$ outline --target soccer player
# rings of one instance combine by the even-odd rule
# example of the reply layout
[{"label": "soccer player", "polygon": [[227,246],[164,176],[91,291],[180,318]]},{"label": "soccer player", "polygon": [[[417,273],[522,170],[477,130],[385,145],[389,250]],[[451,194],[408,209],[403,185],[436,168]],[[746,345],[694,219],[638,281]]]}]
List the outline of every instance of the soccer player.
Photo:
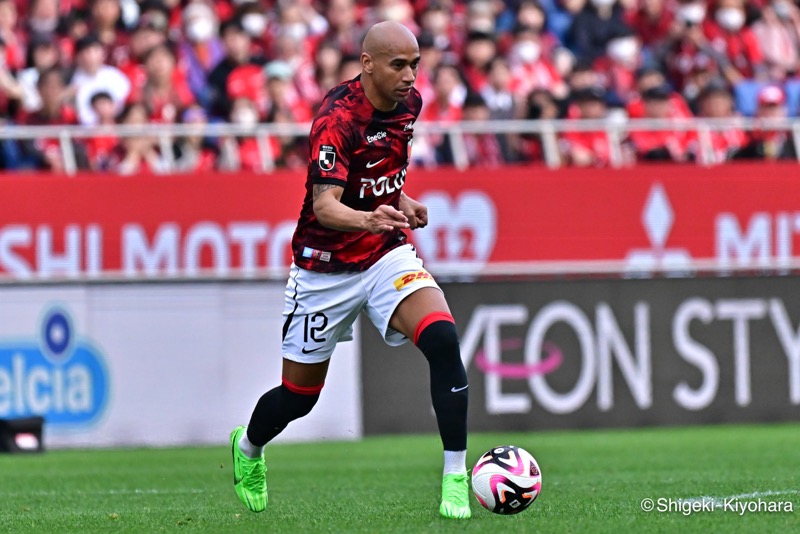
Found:
[{"label": "soccer player", "polygon": [[447,518],[470,518],[466,465],[468,381],[461,359],[456,327],[443,294],[423,265],[403,230],[425,227],[428,221],[427,207],[402,193],[412,144],[413,128],[422,104],[419,92],[413,87],[420,59],[419,47],[412,32],[399,23],[388,21],[375,24],[367,33],[363,43],[360,76],[334,87],[326,96],[313,123],[309,141],[311,150],[305,197],[292,243],[294,259],[286,289],[282,350],[282,383],[259,398],[248,426],[238,426],[231,434],[235,491],[252,512],[263,511],[268,503],[263,448],[293,420],[307,415],[318,400],[326,375],[330,357],[338,341],[352,340],[352,324],[362,310],[382,334],[387,344],[397,346],[411,339],[429,360],[431,397],[444,449],[444,468],[440,514]]}]

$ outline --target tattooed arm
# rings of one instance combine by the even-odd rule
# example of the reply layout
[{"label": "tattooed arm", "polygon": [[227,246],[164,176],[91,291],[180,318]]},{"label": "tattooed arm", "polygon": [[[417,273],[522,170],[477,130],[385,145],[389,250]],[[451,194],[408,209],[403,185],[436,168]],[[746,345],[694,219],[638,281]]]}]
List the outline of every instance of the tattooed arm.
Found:
[{"label": "tattooed arm", "polygon": [[314,184],[313,189],[313,207],[316,218],[323,226],[342,231],[368,231],[372,233],[379,233],[389,231],[395,228],[409,228],[408,219],[404,214],[391,206],[385,205],[379,206],[374,212],[368,212],[355,210],[343,204],[341,200],[344,188],[338,185],[326,184]]}]

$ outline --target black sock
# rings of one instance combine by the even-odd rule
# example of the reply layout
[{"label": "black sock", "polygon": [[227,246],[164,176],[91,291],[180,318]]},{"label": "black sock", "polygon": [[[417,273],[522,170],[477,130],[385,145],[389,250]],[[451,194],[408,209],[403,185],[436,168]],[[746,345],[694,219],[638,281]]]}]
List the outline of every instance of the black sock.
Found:
[{"label": "black sock", "polygon": [[259,400],[254,410],[247,428],[247,438],[254,446],[263,446],[279,434],[292,421],[308,414],[319,399],[319,390],[315,393],[301,393],[293,392],[283,384],[265,393]]},{"label": "black sock", "polygon": [[465,369],[461,360],[459,344],[455,324],[447,320],[440,320],[427,325],[418,336],[416,343],[429,362],[431,381],[430,385],[432,401],[444,449],[454,451],[467,450],[467,431],[468,383]]}]

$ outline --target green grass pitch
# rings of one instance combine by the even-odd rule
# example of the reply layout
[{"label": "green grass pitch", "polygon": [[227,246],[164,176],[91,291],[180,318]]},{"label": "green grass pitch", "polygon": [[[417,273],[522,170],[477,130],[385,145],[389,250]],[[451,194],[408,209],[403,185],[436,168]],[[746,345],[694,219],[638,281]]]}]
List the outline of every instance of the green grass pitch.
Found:
[{"label": "green grass pitch", "polygon": [[[703,532],[791,532],[800,530],[800,424],[764,425],[471,435],[468,464],[494,445],[514,444],[532,451],[543,471],[542,493],[529,510],[514,516],[497,516],[483,509],[473,497],[473,518],[468,521],[444,520],[438,516],[441,452],[437,436],[372,437],[362,441],[272,445],[267,450],[270,502],[265,513],[253,514],[241,505],[233,492],[229,453],[226,447],[48,452],[43,455],[0,455],[0,532],[186,532],[233,533],[261,532],[302,534],[316,532],[369,533],[410,532],[550,533]],[[690,514],[643,512],[641,500],[736,497],[741,501],[790,502],[794,512],[734,512],[721,509]]]}]

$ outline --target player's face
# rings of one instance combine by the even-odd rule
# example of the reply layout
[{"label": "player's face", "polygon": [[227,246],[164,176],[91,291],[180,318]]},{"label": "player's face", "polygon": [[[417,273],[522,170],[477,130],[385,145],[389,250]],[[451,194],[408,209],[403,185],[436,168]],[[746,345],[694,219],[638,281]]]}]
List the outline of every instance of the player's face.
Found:
[{"label": "player's face", "polygon": [[398,103],[403,102],[409,95],[416,78],[420,59],[419,47],[415,44],[409,44],[401,48],[389,49],[386,53],[382,53],[373,58],[372,65],[372,79],[379,95],[390,108]]}]

